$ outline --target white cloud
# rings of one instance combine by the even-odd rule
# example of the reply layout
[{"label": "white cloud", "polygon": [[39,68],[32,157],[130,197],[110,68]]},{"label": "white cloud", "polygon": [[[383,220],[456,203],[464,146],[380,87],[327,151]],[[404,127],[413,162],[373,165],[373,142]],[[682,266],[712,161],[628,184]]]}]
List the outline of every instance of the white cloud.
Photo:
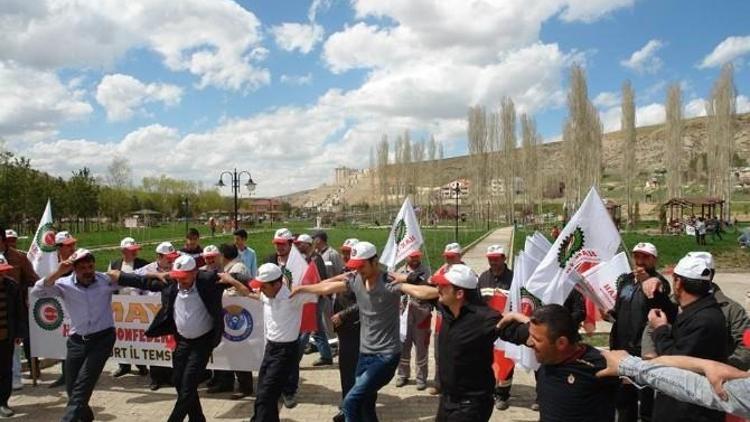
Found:
[{"label": "white cloud", "polygon": [[744,95],[738,95],[736,99],[736,112],[739,114],[746,113],[750,113],[750,98]]},{"label": "white cloud", "polygon": [[593,104],[598,107],[603,108],[608,108],[613,107],[620,104],[620,99],[618,94],[614,92],[601,92],[592,100]]},{"label": "white cloud", "polygon": [[314,47],[323,39],[324,33],[323,26],[313,23],[308,24],[294,23],[284,23],[278,26],[274,26],[271,30],[274,36],[277,45],[282,49],[286,51],[292,51],[297,50],[304,54],[311,52]]},{"label": "white cloud", "polygon": [[146,103],[153,102],[161,102],[166,106],[174,106],[180,102],[183,92],[181,88],[175,85],[158,83],[145,84],[132,76],[121,74],[104,75],[96,90],[96,100],[107,110],[107,118],[112,121],[129,120],[135,113],[143,112],[142,106]]},{"label": "white cloud", "polygon": [[311,73],[308,73],[304,75],[291,75],[283,74],[280,78],[280,82],[285,84],[292,85],[311,85],[313,77]]},{"label": "white cloud", "polygon": [[620,64],[625,67],[640,73],[656,73],[661,67],[663,63],[661,59],[655,54],[666,44],[656,39],[652,39],[645,44],[642,48],[636,51],[626,60],[622,60]]},{"label": "white cloud", "polygon": [[[637,127],[649,126],[665,122],[665,109],[662,103],[652,103],[647,105],[636,108],[636,123]],[[621,106],[616,106],[600,111],[600,117],[605,132],[618,131],[621,129]]]},{"label": "white cloud", "polygon": [[684,117],[689,118],[705,116],[707,114],[706,109],[705,99],[701,98],[696,98],[691,100],[685,105],[684,110]]},{"label": "white cloud", "polygon": [[561,16],[562,20],[570,22],[573,21],[581,21],[589,23],[604,17],[621,8],[634,6],[635,0],[568,0],[566,9]]},{"label": "white cloud", "polygon": [[83,119],[90,115],[94,108],[84,99],[84,92],[75,87],[75,83],[63,84],[54,72],[41,71],[9,62],[0,61],[0,135],[10,140],[19,140],[31,141],[48,138],[56,134],[59,126],[66,122]]},{"label": "white cloud", "polygon": [[159,54],[167,68],[174,71],[187,71],[199,78],[198,87],[203,88],[209,86],[238,91],[252,90],[270,82],[269,70],[257,66],[253,59],[255,50],[261,47],[260,21],[250,12],[230,0],[203,1],[199,0],[185,0],[178,2],[151,0],[136,0],[125,2],[114,0],[102,0],[94,2],[62,1],[47,0],[34,2],[35,7],[3,2],[0,6],[0,33],[13,35],[0,38],[0,59],[10,60],[38,68],[111,67],[130,50],[144,47]]},{"label": "white cloud", "polygon": [[731,62],[744,55],[750,53],[750,35],[746,36],[730,36],[717,45],[712,52],[705,57],[704,58],[698,68],[703,68],[718,67],[726,63]]}]

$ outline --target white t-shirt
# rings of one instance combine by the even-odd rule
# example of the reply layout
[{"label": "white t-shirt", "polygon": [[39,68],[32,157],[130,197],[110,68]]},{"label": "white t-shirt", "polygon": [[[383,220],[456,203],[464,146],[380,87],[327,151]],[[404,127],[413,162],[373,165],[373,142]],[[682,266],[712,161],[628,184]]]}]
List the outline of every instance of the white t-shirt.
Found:
[{"label": "white t-shirt", "polygon": [[265,336],[268,341],[283,343],[297,341],[300,331],[303,304],[317,301],[317,296],[309,294],[298,294],[290,298],[290,290],[283,284],[275,298],[269,298],[261,293],[261,300],[263,304]]}]

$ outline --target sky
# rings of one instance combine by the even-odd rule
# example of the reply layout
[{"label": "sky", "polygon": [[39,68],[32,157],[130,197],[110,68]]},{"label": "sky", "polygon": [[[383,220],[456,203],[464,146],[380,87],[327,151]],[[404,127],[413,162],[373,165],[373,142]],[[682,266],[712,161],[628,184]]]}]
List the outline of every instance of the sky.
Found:
[{"label": "sky", "polygon": [[564,103],[571,64],[585,66],[590,97],[599,111],[606,131],[620,129],[620,92],[623,81],[631,80],[636,93],[637,125],[662,123],[667,86],[677,82],[683,87],[684,114],[689,117],[705,115],[704,103],[724,63],[734,63],[738,112],[750,112],[750,26],[750,2],[743,0],[484,0],[210,0],[3,0],[0,4],[0,136],[6,149],[30,159],[33,167],[64,177],[85,166],[103,178],[114,157],[127,158],[136,184],[144,177],[162,175],[214,185],[223,170],[248,170],[257,184],[256,196],[277,196],[331,182],[335,166],[368,167],[371,148],[386,134],[391,140],[408,130],[413,141],[433,136],[444,145],[447,157],[466,154],[467,108],[478,104],[494,111],[504,96],[512,97],[518,110],[534,117],[540,132],[548,142],[559,138],[567,111]]}]

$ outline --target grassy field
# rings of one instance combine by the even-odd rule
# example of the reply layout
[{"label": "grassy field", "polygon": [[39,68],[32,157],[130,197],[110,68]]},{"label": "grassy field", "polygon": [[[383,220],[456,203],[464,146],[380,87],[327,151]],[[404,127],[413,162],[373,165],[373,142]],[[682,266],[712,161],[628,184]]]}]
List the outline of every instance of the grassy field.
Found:
[{"label": "grassy field", "polygon": [[[736,239],[739,234],[731,233],[723,234],[723,240],[713,239],[707,234],[707,246],[698,246],[694,237],[685,235],[657,235],[634,232],[625,232],[621,234],[624,243],[629,251],[637,242],[649,242],[655,245],[659,253],[659,266],[663,268],[672,266],[688,252],[702,250],[711,252],[715,258],[717,267],[720,271],[733,270],[750,270],[750,249],[740,249],[737,245]],[[515,232],[513,250],[516,254],[522,248],[526,235],[533,233],[533,231],[521,228]],[[545,235],[549,237],[548,231]]]},{"label": "grassy field", "polygon": [[[78,240],[78,246],[96,250],[97,266],[98,270],[105,270],[109,262],[119,257],[118,242],[125,236],[131,236],[145,246],[139,255],[150,261],[154,256],[153,250],[159,242],[169,240],[178,248],[182,247],[184,241],[185,225],[176,223],[159,227],[130,231],[126,229],[101,232],[73,234]],[[262,226],[249,230],[248,245],[257,252],[259,264],[274,251],[271,240],[276,229],[286,227],[295,233],[305,233],[312,234],[315,230],[310,223],[302,222],[290,222]],[[384,248],[390,228],[368,228],[349,226],[338,226],[326,230],[329,237],[329,244],[338,249],[346,238],[356,238],[369,241],[376,245],[380,251]],[[442,260],[441,255],[444,245],[454,241],[454,227],[422,228],[425,244],[422,249],[426,251],[428,261],[433,268]],[[459,243],[467,245],[482,235],[487,231],[477,225],[459,226]],[[207,226],[195,226],[201,233],[201,245],[218,244],[232,241],[232,235],[218,235],[211,237]],[[28,250],[29,239],[20,239],[18,243],[19,249]]]}]

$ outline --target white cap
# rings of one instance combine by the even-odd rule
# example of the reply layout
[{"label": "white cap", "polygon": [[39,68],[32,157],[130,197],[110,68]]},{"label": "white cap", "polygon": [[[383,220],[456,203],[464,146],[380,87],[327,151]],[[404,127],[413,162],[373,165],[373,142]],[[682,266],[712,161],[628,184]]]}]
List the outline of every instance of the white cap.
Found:
[{"label": "white cap", "polygon": [[76,243],[78,241],[67,231],[61,231],[55,234],[55,244],[58,245],[68,245]]},{"label": "white cap", "polygon": [[257,289],[264,283],[272,282],[277,280],[281,278],[283,274],[281,268],[277,265],[273,263],[265,263],[258,268],[257,276],[251,281],[251,288]]},{"label": "white cap", "polygon": [[506,254],[505,250],[502,245],[497,244],[493,244],[495,245],[491,245],[487,248],[486,255],[488,257],[505,256]]},{"label": "white cap", "polygon": [[6,271],[15,268],[11,265],[9,263],[5,257],[4,254],[0,253],[0,271]]},{"label": "white cap", "polygon": [[203,249],[202,256],[217,256],[221,254],[219,249],[217,246],[213,245],[208,245]]},{"label": "white cap", "polygon": [[136,250],[140,250],[141,248],[132,237],[126,237],[120,241],[120,249]]},{"label": "white cap", "polygon": [[305,243],[312,244],[313,242],[313,240],[311,236],[307,234],[300,234],[297,238],[295,242],[296,243]]},{"label": "white cap", "polygon": [[705,259],[693,256],[688,254],[680,260],[673,270],[674,274],[688,279],[710,281],[711,277],[711,271],[707,265]]},{"label": "white cap", "polygon": [[180,256],[172,263],[172,269],[169,274],[172,278],[180,278],[191,272],[196,269],[196,263],[193,257],[189,255],[185,254]]},{"label": "white cap", "polygon": [[710,270],[714,270],[715,266],[714,265],[714,260],[712,254],[708,252],[704,251],[692,251],[688,252],[686,256],[692,257],[704,260],[706,265]]},{"label": "white cap", "polygon": [[87,249],[83,248],[79,248],[68,258],[71,262],[75,262],[87,256],[93,256],[93,254]]},{"label": "white cap", "polygon": [[171,242],[166,241],[161,243],[156,247],[155,252],[159,254],[166,255],[175,255],[175,256],[179,254],[174,247]]},{"label": "white cap", "polygon": [[656,247],[652,243],[646,242],[640,242],[634,246],[632,253],[638,252],[648,254],[654,257],[658,257],[658,253]]},{"label": "white cap", "polygon": [[279,228],[281,229],[276,230],[275,235],[274,233],[273,243],[286,243],[293,240],[293,234],[286,228]]},{"label": "white cap", "polygon": [[18,235],[16,231],[12,229],[6,229],[5,232],[6,238],[18,238]]},{"label": "white cap", "polygon": [[353,269],[361,267],[365,262],[373,257],[377,255],[377,249],[372,243],[363,241],[355,244],[352,248],[349,261],[347,261],[346,266]]},{"label": "white cap", "polygon": [[341,248],[343,250],[351,250],[353,246],[360,242],[359,241],[359,240],[355,238],[349,238],[344,241]]},{"label": "white cap", "polygon": [[443,256],[450,255],[459,255],[463,252],[462,251],[460,244],[456,243],[451,243],[446,245],[443,254]]},{"label": "white cap", "polygon": [[462,264],[451,265],[446,272],[439,272],[431,277],[432,282],[438,285],[446,285],[450,284],[459,287],[467,289],[475,289],[478,284],[478,276],[469,266]]}]

